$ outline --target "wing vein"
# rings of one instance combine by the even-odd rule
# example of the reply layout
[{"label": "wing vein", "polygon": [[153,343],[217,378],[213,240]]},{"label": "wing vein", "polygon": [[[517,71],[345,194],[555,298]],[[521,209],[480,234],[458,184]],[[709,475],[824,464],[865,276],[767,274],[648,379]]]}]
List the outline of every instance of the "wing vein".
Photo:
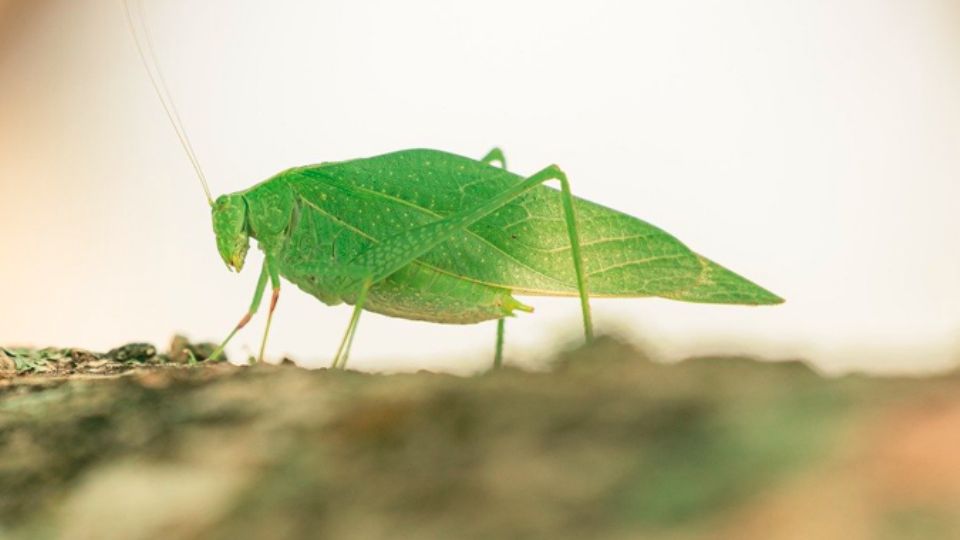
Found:
[{"label": "wing vein", "polygon": [[[482,236],[466,228],[466,233],[518,265],[550,281],[569,286],[569,285],[530,266],[494,244]],[[374,190],[358,186],[351,186],[351,188],[371,195],[380,197],[423,212],[437,219],[441,219],[444,217],[431,210],[406,200]]]},{"label": "wing vein", "polygon": [[[569,290],[547,290],[519,288],[508,284],[495,283],[474,278],[469,276],[465,276],[442,268],[437,267],[421,260],[414,260],[413,263],[436,272],[467,281],[482,285],[500,288],[517,292],[522,294],[566,296],[572,294]],[[325,216],[353,232],[374,243],[380,243],[377,239],[367,234],[361,230],[324,210],[304,197],[301,193],[297,196],[302,202],[315,211]]]},{"label": "wing vein", "polygon": [[687,254],[674,254],[670,255],[665,255],[649,257],[627,261],[595,270],[596,271],[589,272],[588,276],[594,276],[618,269],[639,264],[649,263],[654,261],[674,259],[685,257]]}]

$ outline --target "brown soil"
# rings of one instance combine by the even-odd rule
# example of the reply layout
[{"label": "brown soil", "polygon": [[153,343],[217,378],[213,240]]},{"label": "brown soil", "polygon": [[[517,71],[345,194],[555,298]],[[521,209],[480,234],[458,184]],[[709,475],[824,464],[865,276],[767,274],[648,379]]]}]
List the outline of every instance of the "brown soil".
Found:
[{"label": "brown soil", "polygon": [[0,474],[0,537],[9,538],[602,538],[844,539],[960,538],[960,457],[960,379],[953,375],[924,379],[822,378],[801,362],[762,362],[741,358],[702,358],[665,366],[614,340],[604,338],[591,347],[561,355],[550,372],[532,373],[508,369],[468,378],[431,373],[388,375],[300,369],[291,365],[240,367],[202,362],[210,347],[176,342],[171,351],[191,347],[194,357],[134,345],[102,355],[72,350],[0,350]]}]

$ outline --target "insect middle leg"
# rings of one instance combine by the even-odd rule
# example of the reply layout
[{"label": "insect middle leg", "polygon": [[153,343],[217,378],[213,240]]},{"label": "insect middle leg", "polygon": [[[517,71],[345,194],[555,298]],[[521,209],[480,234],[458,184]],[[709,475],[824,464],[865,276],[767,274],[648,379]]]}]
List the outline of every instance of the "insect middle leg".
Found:
[{"label": "insect middle leg", "polygon": [[364,304],[371,285],[369,277],[362,282],[360,292],[355,303],[353,312],[347,329],[343,337],[331,367],[333,369],[344,369],[348,358],[350,350],[362,310]]}]

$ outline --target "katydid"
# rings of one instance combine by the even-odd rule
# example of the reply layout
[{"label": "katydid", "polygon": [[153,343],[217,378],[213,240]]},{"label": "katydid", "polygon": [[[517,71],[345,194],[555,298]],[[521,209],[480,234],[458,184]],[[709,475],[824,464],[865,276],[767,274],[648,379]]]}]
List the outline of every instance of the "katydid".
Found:
[{"label": "katydid", "polygon": [[[401,318],[448,324],[498,323],[494,367],[501,365],[506,317],[533,310],[512,295],[579,297],[585,341],[593,339],[589,297],[657,297],[700,303],[757,305],[782,303],[783,299],[693,251],[671,235],[635,217],[573,196],[566,174],[555,164],[527,177],[508,171],[504,154],[496,148],[479,160],[430,149],[410,149],[373,157],[290,168],[246,190],[213,199],[153,55],[145,24],[143,45],[127,8],[127,14],[138,48],[155,89],[201,181],[210,204],[218,252],[229,269],[241,272],[252,237],[264,256],[251,307],[210,358],[217,359],[231,339],[257,312],[269,282],[273,291],[258,358],[262,360],[283,278],[327,305],[352,304],[353,313],[333,360],[332,368],[345,368],[362,310]],[[559,190],[543,184],[559,182]]]}]

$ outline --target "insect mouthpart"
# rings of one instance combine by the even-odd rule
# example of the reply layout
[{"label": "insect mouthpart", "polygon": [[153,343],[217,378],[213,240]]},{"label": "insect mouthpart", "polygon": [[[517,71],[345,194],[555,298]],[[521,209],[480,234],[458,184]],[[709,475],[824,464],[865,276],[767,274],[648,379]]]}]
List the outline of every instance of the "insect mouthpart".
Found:
[{"label": "insect mouthpart", "polygon": [[249,244],[248,237],[243,237],[242,240],[238,237],[229,242],[225,242],[218,238],[218,247],[221,247],[221,256],[229,271],[240,273],[244,266]]}]

